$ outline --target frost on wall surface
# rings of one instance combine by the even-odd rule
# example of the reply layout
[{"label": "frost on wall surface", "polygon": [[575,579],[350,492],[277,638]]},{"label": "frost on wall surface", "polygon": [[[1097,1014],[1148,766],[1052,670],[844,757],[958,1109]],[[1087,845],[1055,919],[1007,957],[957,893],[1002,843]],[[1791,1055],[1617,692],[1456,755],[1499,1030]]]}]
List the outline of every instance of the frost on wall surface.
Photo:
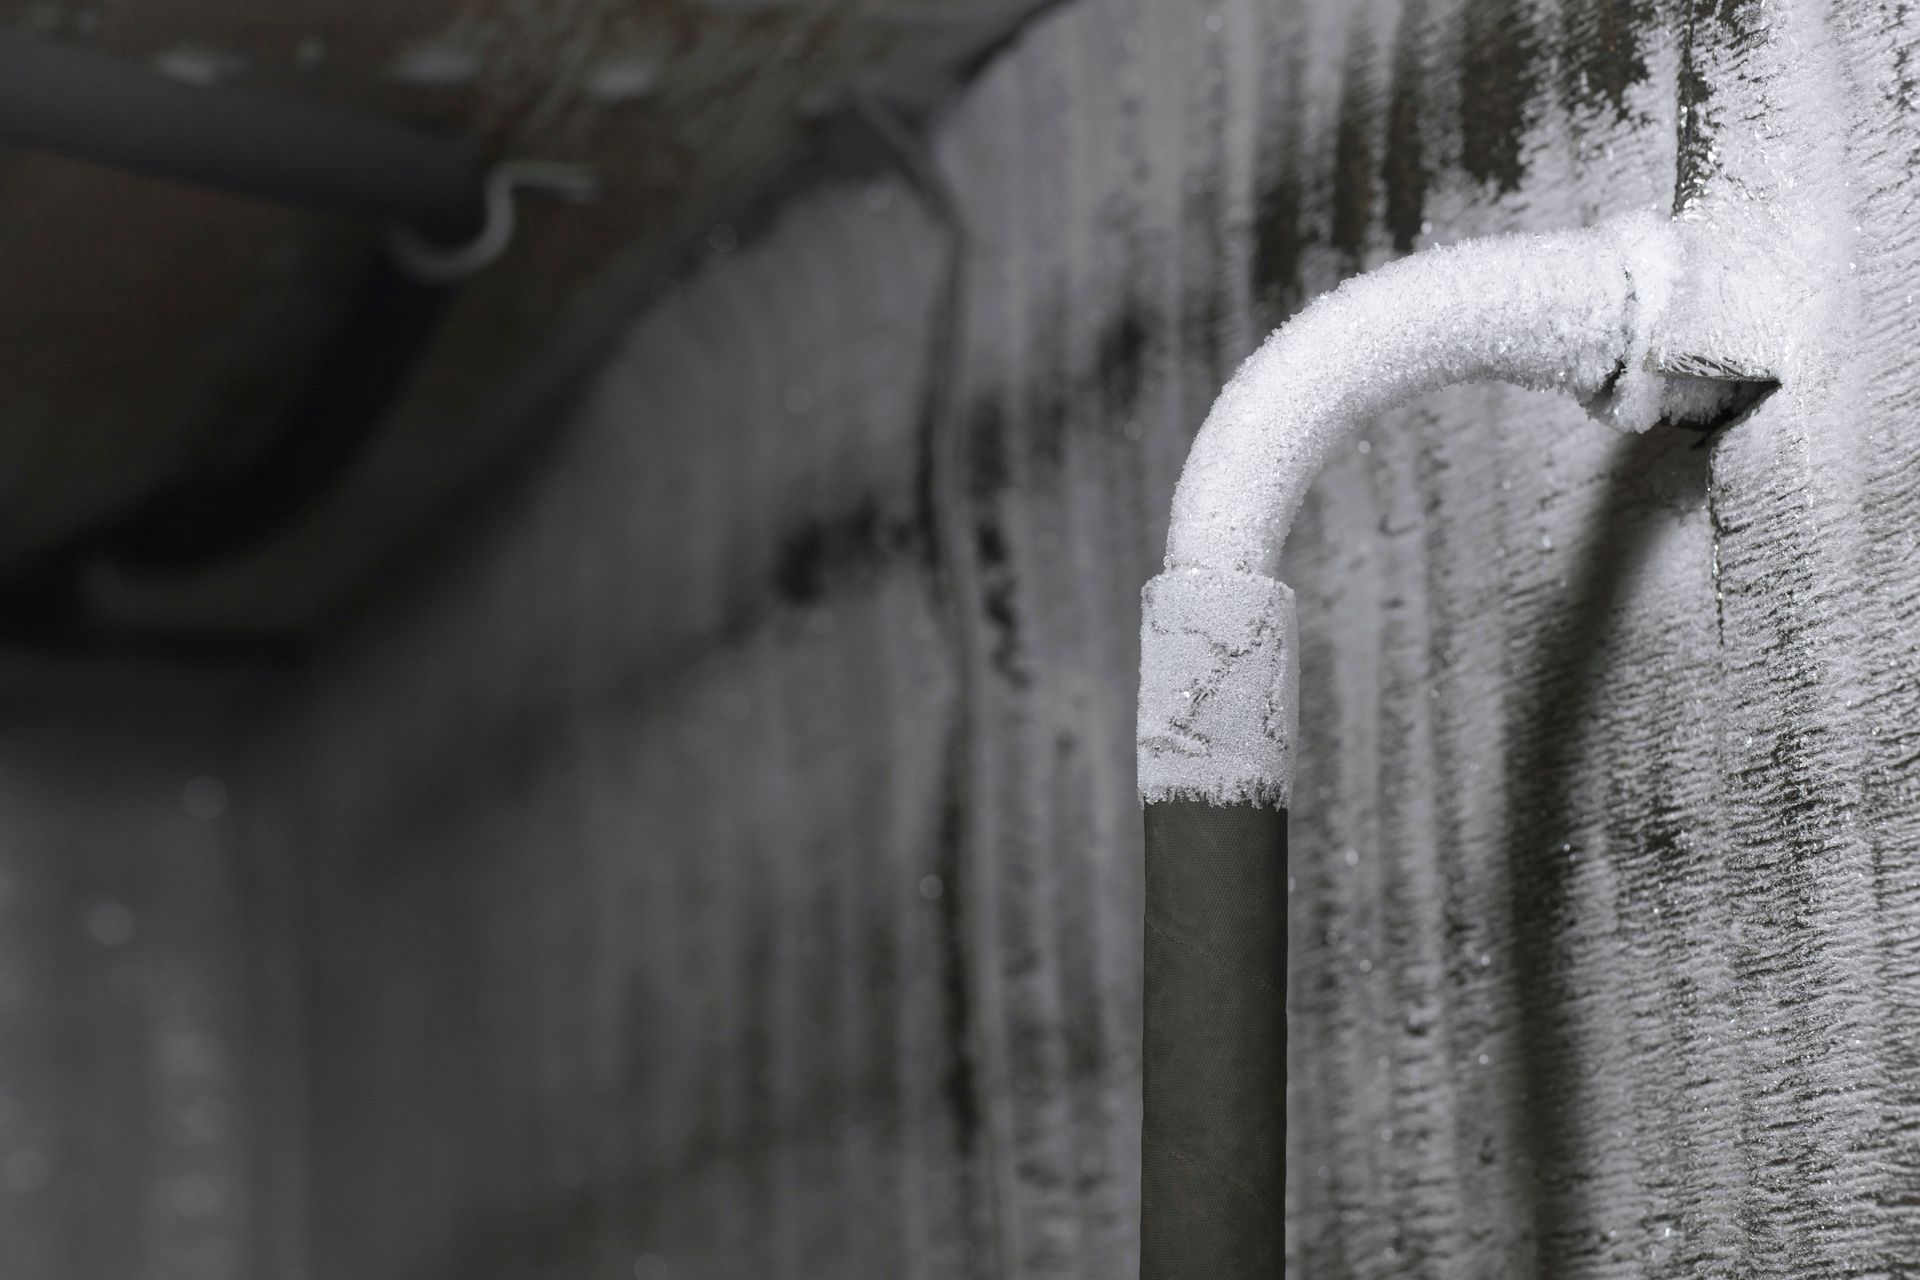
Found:
[{"label": "frost on wall surface", "polygon": [[1174,477],[1215,391],[1268,326],[1345,275],[1440,239],[1576,225],[1711,189],[1744,161],[1726,126],[1768,91],[1755,24],[1784,13],[1820,36],[1844,122],[1859,326],[1842,419],[1783,398],[1706,448],[1671,430],[1623,440],[1560,400],[1506,389],[1455,388],[1387,417],[1330,467],[1302,513],[1283,569],[1301,618],[1301,751],[1293,810],[1289,1243],[1299,1275],[1892,1276],[1918,1255],[1919,695],[1920,496],[1914,486],[1912,46],[1894,8],[1730,4],[1696,16],[1656,5],[1083,0],[1040,26],[991,68],[930,141],[969,233],[955,349],[940,347],[948,226],[891,177],[814,188],[639,319],[530,493],[425,590],[372,618],[281,709],[275,775],[299,779],[279,842],[308,875],[304,936],[316,1275],[1116,1276],[1132,1267],[1138,1136],[1139,834],[1131,746],[1139,587],[1158,566]]}]

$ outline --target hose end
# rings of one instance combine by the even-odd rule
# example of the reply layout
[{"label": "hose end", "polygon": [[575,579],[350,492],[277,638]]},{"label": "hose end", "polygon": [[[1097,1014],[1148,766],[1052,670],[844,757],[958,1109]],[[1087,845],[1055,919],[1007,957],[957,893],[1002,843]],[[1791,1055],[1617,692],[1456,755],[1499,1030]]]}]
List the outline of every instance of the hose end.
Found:
[{"label": "hose end", "polygon": [[1290,803],[1294,770],[1293,744],[1297,733],[1298,640],[1293,592],[1282,583],[1259,574],[1179,566],[1154,577],[1143,590],[1142,656],[1137,728],[1138,785],[1142,801],[1192,800],[1283,809]]}]

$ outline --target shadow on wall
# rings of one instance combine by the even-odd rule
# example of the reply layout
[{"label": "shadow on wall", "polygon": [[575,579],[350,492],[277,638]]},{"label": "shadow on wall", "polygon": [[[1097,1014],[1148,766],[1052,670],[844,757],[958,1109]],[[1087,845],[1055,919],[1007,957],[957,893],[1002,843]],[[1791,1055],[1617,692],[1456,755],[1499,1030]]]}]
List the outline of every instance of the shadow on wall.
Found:
[{"label": "shadow on wall", "polygon": [[1659,535],[1683,505],[1702,500],[1708,487],[1710,454],[1697,435],[1668,427],[1622,441],[1612,456],[1603,493],[1593,508],[1601,517],[1585,539],[1551,631],[1539,639],[1530,679],[1520,688],[1510,719],[1531,749],[1510,752],[1506,848],[1521,1089],[1511,1097],[1516,1131],[1523,1135],[1533,1175],[1525,1180],[1539,1275],[1563,1275],[1581,1259],[1568,1242],[1584,1216],[1581,1185],[1592,1161],[1576,1122],[1589,1114],[1581,1099],[1594,1088],[1593,1064],[1576,1041],[1574,974],[1562,958],[1572,901],[1573,858],[1541,855],[1537,837],[1591,806],[1592,750],[1583,737],[1600,718],[1599,701],[1609,681],[1609,658],[1636,571],[1653,560]]}]

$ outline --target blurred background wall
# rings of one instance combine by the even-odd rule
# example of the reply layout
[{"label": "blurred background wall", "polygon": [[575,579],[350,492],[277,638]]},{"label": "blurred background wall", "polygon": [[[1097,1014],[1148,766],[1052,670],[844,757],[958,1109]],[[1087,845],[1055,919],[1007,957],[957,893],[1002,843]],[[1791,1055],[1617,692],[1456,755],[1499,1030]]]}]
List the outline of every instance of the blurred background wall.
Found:
[{"label": "blurred background wall", "polygon": [[[0,1276],[1113,1277],[1132,1268],[1138,1179],[1139,840],[1131,739],[1138,587],[1156,567],[1173,478],[1215,390],[1267,329],[1341,277],[1429,243],[1659,207],[1711,176],[1752,35],[1778,6],[1626,3],[1075,0],[1029,28],[923,129],[874,100],[849,107],[830,152],[646,289],[613,349],[504,492],[439,530],[435,551],[398,562],[307,662],[248,681],[32,676],[5,720],[0,895]],[[1293,813],[1289,1248],[1300,1276],[1898,1276],[1920,1253],[1919,696],[1920,494],[1911,480],[1914,93],[1905,68],[1917,34],[1896,6],[1792,6],[1827,36],[1856,224],[1860,325],[1845,429],[1783,408],[1717,436],[1615,437],[1564,402],[1504,389],[1458,388],[1383,421],[1318,484],[1288,553],[1303,629],[1302,775]]]},{"label": "blurred background wall", "polygon": [[298,1000],[286,986],[288,885],[268,882],[249,842],[240,839],[231,767],[250,680],[226,675],[9,659],[0,673],[0,788],[6,796],[0,863],[0,1275],[15,1276],[247,1275],[254,1261],[298,1265],[298,1128],[270,1129],[286,1117],[296,1080]]}]

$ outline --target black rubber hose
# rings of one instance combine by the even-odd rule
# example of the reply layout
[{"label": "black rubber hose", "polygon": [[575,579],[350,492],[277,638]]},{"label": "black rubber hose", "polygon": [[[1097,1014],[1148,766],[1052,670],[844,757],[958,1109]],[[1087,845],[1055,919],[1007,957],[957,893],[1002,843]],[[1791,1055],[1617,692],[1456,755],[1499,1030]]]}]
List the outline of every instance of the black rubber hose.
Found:
[{"label": "black rubber hose", "polygon": [[485,159],[475,141],[444,137],[355,111],[239,89],[202,87],[176,81],[133,61],[8,30],[0,33],[0,143],[56,152],[126,169],[336,213],[382,225],[402,224],[439,243],[463,243],[477,234],[485,221]]},{"label": "black rubber hose", "polygon": [[1169,800],[1146,805],[1144,1095],[1141,1280],[1280,1280],[1284,1264],[1286,861],[1287,814],[1284,810]]}]

